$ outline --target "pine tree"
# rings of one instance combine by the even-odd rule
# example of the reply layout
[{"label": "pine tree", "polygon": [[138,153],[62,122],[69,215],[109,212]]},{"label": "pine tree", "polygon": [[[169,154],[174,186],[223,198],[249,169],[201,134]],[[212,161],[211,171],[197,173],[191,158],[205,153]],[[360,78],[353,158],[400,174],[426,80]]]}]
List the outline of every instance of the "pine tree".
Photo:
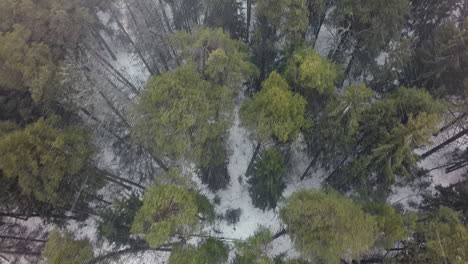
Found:
[{"label": "pine tree", "polygon": [[263,227],[259,227],[252,236],[251,236],[244,241],[235,243],[235,246],[237,250],[236,257],[233,262],[235,264],[273,264],[273,260],[267,256],[268,245],[272,241],[272,237],[270,232],[267,228]]},{"label": "pine tree", "polygon": [[198,162],[202,157],[203,145],[211,138],[224,134],[229,125],[233,102],[230,92],[225,87],[213,85],[206,81],[201,79],[193,64],[178,67],[174,72],[169,72],[157,77],[150,79],[139,103],[136,107],[136,125],[134,129],[134,136],[144,145],[155,151],[159,157],[166,157],[176,161],[185,158]]},{"label": "pine tree", "polygon": [[196,247],[191,245],[181,248],[177,248],[173,250],[169,259],[169,264],[217,264],[226,263],[228,259],[229,248],[226,244],[221,241],[211,238],[209,238],[203,242],[199,243]]},{"label": "pine tree", "polygon": [[58,84],[56,73],[58,69],[52,59],[52,55],[48,46],[41,43],[30,43],[32,32],[28,29],[21,25],[16,24],[12,32],[0,34],[0,61],[4,66],[0,71],[0,86],[5,89],[28,90],[31,94],[32,98],[36,101],[41,101],[54,100],[58,92],[57,88]]},{"label": "pine tree", "polygon": [[403,257],[403,261],[433,263],[465,263],[468,258],[467,254],[468,250],[468,230],[462,219],[458,213],[446,207],[439,207],[436,211],[424,213],[416,225],[416,231],[413,235],[414,239],[408,243],[408,253]]},{"label": "pine tree", "polygon": [[140,208],[142,204],[139,198],[134,194],[133,194],[127,198],[116,200],[113,208],[106,208],[100,212],[100,218],[98,228],[98,235],[101,237],[106,239],[119,245],[134,244],[139,242],[130,237],[130,229],[134,218],[137,212]]},{"label": "pine tree", "polygon": [[4,176],[17,182],[21,196],[30,197],[41,202],[65,209],[71,209],[76,202],[86,205],[85,193],[79,201],[75,201],[76,194],[84,184],[90,194],[99,186],[90,181],[86,182],[84,175],[89,172],[88,160],[93,153],[93,149],[89,133],[85,128],[78,126],[72,126],[61,129],[57,128],[56,120],[51,118],[46,120],[42,119],[24,128],[3,135],[0,139],[0,168]]},{"label": "pine tree", "polygon": [[335,82],[340,79],[340,71],[338,66],[323,58],[312,49],[308,48],[301,48],[296,51],[288,62],[287,67],[284,74],[287,81],[292,86],[294,90],[299,92],[309,101],[311,107],[316,104],[323,104],[324,99],[336,94]]},{"label": "pine tree", "polygon": [[367,213],[375,217],[377,223],[377,227],[378,233],[375,247],[390,248],[398,241],[406,239],[410,235],[408,231],[405,227],[404,216],[399,212],[395,208],[388,204],[375,202],[368,202],[363,205],[363,210]]},{"label": "pine tree", "polygon": [[50,234],[43,253],[42,256],[45,260],[45,264],[61,264],[65,263],[72,264],[82,264],[92,260],[94,256],[91,244],[88,240],[78,240],[74,239],[72,234],[68,232],[62,234],[56,229]]},{"label": "pine tree", "polygon": [[261,91],[254,95],[253,99],[247,99],[243,104],[241,110],[241,118],[242,124],[254,132],[259,142],[264,142],[272,137],[281,142],[285,142],[289,140],[294,140],[298,135],[300,128],[306,126],[305,111],[306,102],[299,94],[295,94],[289,90],[289,87],[285,80],[277,73],[273,72],[265,82],[263,82]]},{"label": "pine tree", "polygon": [[249,185],[249,192],[254,206],[264,210],[270,208],[275,208],[278,201],[282,196],[282,193],[286,187],[284,180],[286,170],[283,158],[280,152],[277,148],[273,147],[260,154],[259,158],[254,163],[251,173],[248,180]]},{"label": "pine tree", "polygon": [[146,242],[153,248],[157,248],[164,244],[169,238],[177,234],[183,236],[192,234],[200,224],[199,214],[205,215],[212,214],[212,208],[206,198],[194,191],[173,185],[168,185],[164,186],[147,188],[143,197],[143,205],[138,211],[134,219],[130,232],[134,234],[143,234]]},{"label": "pine tree", "polygon": [[294,243],[294,246],[301,252],[303,257],[313,259],[327,263],[339,263],[340,257],[349,256],[357,257],[363,251],[372,246],[375,240],[375,235],[377,224],[375,219],[363,211],[361,207],[351,200],[344,197],[333,191],[326,193],[321,191],[311,190],[301,190],[291,195],[286,201],[286,205],[280,210],[280,216],[282,220],[287,226],[286,228]]}]

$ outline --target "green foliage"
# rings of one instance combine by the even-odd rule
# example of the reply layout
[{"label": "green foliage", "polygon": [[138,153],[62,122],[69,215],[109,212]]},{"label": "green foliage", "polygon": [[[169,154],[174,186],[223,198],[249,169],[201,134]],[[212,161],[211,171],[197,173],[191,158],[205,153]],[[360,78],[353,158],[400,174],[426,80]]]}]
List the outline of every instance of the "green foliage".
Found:
[{"label": "green foliage", "polygon": [[418,155],[414,153],[414,150],[420,147],[430,145],[429,139],[437,130],[440,121],[437,115],[432,114],[428,115],[423,112],[415,118],[410,115],[405,125],[400,124],[391,131],[389,136],[381,143],[372,150],[371,158],[373,165],[382,176],[387,185],[394,183],[395,175],[406,176],[408,179],[413,177],[410,170],[416,167],[418,159]]},{"label": "green foliage", "polygon": [[17,23],[32,31],[30,40],[37,43],[42,42],[51,48],[54,60],[63,59],[67,50],[75,50],[78,44],[84,35],[89,26],[94,25],[97,21],[92,13],[93,9],[97,7],[104,7],[105,4],[98,1],[87,0],[83,1],[77,0],[69,0],[65,1],[59,0],[40,0],[36,1],[22,0],[3,0],[0,4],[0,32],[11,32]]},{"label": "green foliage", "polygon": [[100,219],[98,227],[98,235],[103,238],[116,243],[120,245],[125,245],[129,243],[134,243],[130,237],[130,228],[134,218],[137,212],[140,208],[142,204],[140,200],[136,195],[133,194],[127,198],[116,200],[113,207],[104,209],[100,213]]},{"label": "green foliage", "polygon": [[89,241],[85,240],[75,240],[71,234],[67,232],[62,235],[56,228],[50,234],[43,253],[41,257],[45,259],[45,264],[61,264],[65,263],[70,264],[82,264],[88,262],[94,258],[92,247]]},{"label": "green foliage", "polygon": [[273,262],[266,254],[269,247],[269,243],[273,240],[270,231],[264,227],[260,227],[253,235],[242,242],[236,242],[235,245],[237,252],[234,264],[273,264]]},{"label": "green foliage", "polygon": [[194,35],[183,31],[178,32],[172,36],[172,43],[181,50],[182,57],[196,64],[199,72],[202,73],[204,79],[218,85],[228,87],[235,91],[239,91],[242,87],[242,82],[247,80],[257,74],[257,70],[254,65],[247,61],[248,49],[246,45],[240,41],[231,39],[228,34],[223,32],[222,29],[212,29],[200,27],[195,30]]},{"label": "green foliage", "polygon": [[256,17],[265,17],[270,24],[286,34],[291,42],[298,45],[302,39],[302,35],[306,32],[308,24],[308,15],[306,5],[306,1],[302,0],[258,0],[256,7]]},{"label": "green foliage", "polygon": [[406,239],[409,235],[408,231],[405,228],[404,220],[402,214],[398,212],[395,208],[387,204],[383,203],[373,203],[369,202],[363,206],[363,210],[369,214],[374,216],[377,222],[377,229],[379,234],[377,238],[376,246],[379,246],[385,248],[391,248],[395,242]]},{"label": "green foliage", "polygon": [[189,64],[178,68],[173,72],[168,72],[160,76],[150,79],[139,103],[136,108],[136,115],[137,119],[134,134],[139,142],[152,149],[161,156],[168,157],[174,159],[189,158],[198,162],[201,158],[204,144],[211,138],[224,133],[229,126],[233,104],[231,94],[227,88],[220,86],[214,86],[201,78],[193,65]]},{"label": "green foliage", "polygon": [[346,190],[352,187],[371,195],[377,194],[381,198],[387,194],[391,185],[395,182],[396,177],[403,177],[407,180],[415,179],[414,172],[417,167],[418,155],[414,153],[415,149],[429,145],[429,139],[437,129],[440,121],[439,114],[443,108],[440,102],[436,100],[426,91],[419,89],[402,87],[375,102],[363,112],[360,120],[356,142],[361,142],[353,152],[360,154],[352,157],[352,161],[338,171],[329,181],[337,189]]},{"label": "green foliage", "polygon": [[[70,205],[76,193],[85,180],[82,176],[87,170],[87,163],[93,151],[89,132],[82,127],[72,126],[62,129],[55,128],[54,119],[41,119],[23,129],[4,134],[0,139],[0,168],[5,176],[11,179],[16,179],[22,196],[30,196],[40,201],[61,207]],[[90,189],[97,188],[87,184]]]},{"label": "green foliage", "polygon": [[345,0],[339,2],[333,12],[332,16],[332,20],[334,24],[342,26],[350,26],[350,32],[357,44],[354,52],[361,62],[367,63],[371,63],[383,48],[393,39],[399,36],[409,10],[410,5],[408,0],[375,0],[371,1],[361,0]]},{"label": "green foliage", "polygon": [[255,94],[253,98],[245,100],[240,111],[242,125],[254,131],[260,142],[270,139],[270,137],[274,137],[281,142],[285,142],[289,140],[294,140],[298,135],[300,128],[306,126],[305,112],[306,102],[299,94],[295,94],[289,90],[289,87],[285,80],[277,72],[272,72],[267,80],[263,82],[261,91]]},{"label": "green foliage", "polygon": [[200,244],[196,247],[190,245],[186,247],[182,248],[177,248],[173,250],[169,259],[169,264],[219,264],[224,263],[228,260],[229,250],[228,246],[221,241],[212,238],[208,238],[207,240]]},{"label": "green foliage", "polygon": [[151,247],[156,248],[162,245],[172,236],[176,234],[185,235],[191,234],[199,225],[199,213],[204,214],[209,214],[213,212],[206,203],[210,203],[206,198],[203,200],[201,195],[194,191],[189,190],[185,188],[172,185],[147,188],[143,197],[143,205],[138,211],[134,219],[130,232],[136,234],[144,234],[144,239],[149,243]]},{"label": "green foliage", "polygon": [[57,68],[52,59],[51,53],[47,45],[40,43],[35,43],[29,44],[32,32],[21,25],[14,25],[13,32],[0,34],[0,62],[4,65],[0,71],[0,86],[7,89],[29,90],[34,101],[53,100],[57,92],[58,80],[56,74]]},{"label": "green foliage", "polygon": [[287,80],[294,88],[299,90],[307,98],[311,104],[314,103],[320,102],[320,98],[327,97],[336,94],[335,83],[340,77],[340,73],[339,66],[323,58],[312,49],[308,48],[301,48],[296,51],[288,62],[285,72],[285,76]]},{"label": "green foliage", "polygon": [[243,7],[242,6],[242,2],[237,0],[210,0],[207,5],[208,9],[208,13],[205,19],[206,25],[212,28],[222,28],[224,32],[229,32],[231,37],[236,40],[240,40],[244,39],[246,34],[246,30]]},{"label": "green foliage", "polygon": [[273,147],[260,154],[259,159],[255,160],[250,178],[248,180],[249,185],[250,183],[249,192],[254,206],[264,210],[268,208],[275,208],[278,201],[282,196],[282,193],[286,187],[284,180],[286,170],[283,158],[280,152],[277,148]]},{"label": "green foliage", "polygon": [[376,220],[372,217],[363,212],[362,208],[351,200],[344,197],[333,191],[326,193],[321,191],[309,190],[302,190],[295,193],[288,198],[285,205],[280,212],[280,217],[287,226],[287,229],[293,241],[295,246],[305,257],[318,260],[327,263],[338,263],[341,256],[349,256],[358,257],[361,252],[373,245],[375,238],[375,233],[377,226]]},{"label": "green foliage", "polygon": [[227,167],[228,163],[227,148],[225,144],[225,136],[221,135],[207,141],[205,143],[203,147],[203,154],[200,162],[198,166],[198,175],[204,184],[208,184],[208,188],[212,191],[215,192],[220,189],[224,189],[229,183],[230,178]]},{"label": "green foliage", "polygon": [[407,260],[414,263],[418,262],[431,263],[465,263],[468,258],[468,228],[463,223],[459,214],[451,209],[444,207],[440,207],[437,211],[431,212],[422,216],[422,221],[418,221],[414,243],[409,245],[409,255]]},{"label": "green foliage", "polygon": [[465,40],[468,36],[468,28],[467,23],[463,23],[463,26],[457,26],[458,22],[452,21],[437,28],[434,33],[434,37],[427,40],[416,50],[414,66],[415,76],[410,76],[421,86],[428,90],[433,94],[439,97],[449,97],[453,95],[465,97],[467,95],[468,81],[468,71],[467,69],[468,55],[465,51],[467,50],[467,44]]}]

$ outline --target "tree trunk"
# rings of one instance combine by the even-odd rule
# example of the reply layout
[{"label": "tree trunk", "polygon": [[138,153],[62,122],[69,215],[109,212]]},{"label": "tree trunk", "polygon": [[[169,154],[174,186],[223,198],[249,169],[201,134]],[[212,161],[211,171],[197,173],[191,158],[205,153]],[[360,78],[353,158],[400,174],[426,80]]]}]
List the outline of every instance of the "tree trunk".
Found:
[{"label": "tree trunk", "polygon": [[468,116],[468,112],[460,115],[441,128],[439,130],[437,133],[433,134],[433,136],[437,136],[444,131],[448,129],[458,122],[459,121],[463,119]]},{"label": "tree trunk", "polygon": [[321,151],[318,151],[304,172],[300,179],[302,182],[307,175],[310,169],[314,166],[315,166],[316,163],[321,153]]},{"label": "tree trunk", "polygon": [[252,168],[254,162],[256,158],[259,153],[261,146],[261,142],[259,142],[256,147],[255,149],[252,157],[247,168],[245,175],[249,175]]},{"label": "tree trunk", "polygon": [[4,235],[0,235],[0,239],[6,239],[15,240],[28,241],[33,242],[46,243],[47,241],[42,239],[38,239],[28,238],[12,236]]},{"label": "tree trunk", "polygon": [[136,187],[141,189],[144,190],[145,188],[145,187],[139,184],[124,178],[120,177],[109,172],[105,170],[100,169],[96,167],[95,166],[95,170],[100,173],[100,175],[104,176],[106,178],[111,178],[116,180],[121,181]]},{"label": "tree trunk", "polygon": [[113,72],[123,84],[127,85],[136,95],[140,95],[140,91],[124,76],[108,62],[101,56],[97,53],[93,51],[91,51],[91,54],[99,60],[103,65],[105,67],[111,72]]},{"label": "tree trunk", "polygon": [[130,253],[134,253],[151,250],[152,251],[160,251],[169,252],[173,249],[162,247],[158,248],[142,247],[139,247],[135,248],[130,248],[112,252],[109,253],[95,258],[90,261],[86,262],[86,264],[92,264],[99,263],[104,260],[106,259],[113,258],[126,254]]},{"label": "tree trunk", "polygon": [[105,95],[102,91],[98,91],[98,92],[105,101],[106,103],[111,109],[114,113],[116,115],[120,118],[126,127],[131,128],[131,127],[123,115],[116,109],[112,103]]},{"label": "tree trunk", "polygon": [[251,21],[251,14],[252,4],[252,0],[247,0],[247,19],[246,24],[247,22],[246,29],[246,43],[249,43],[250,25]]},{"label": "tree trunk", "polygon": [[36,256],[41,256],[41,252],[24,251],[16,251],[4,250],[0,249],[0,253],[3,254],[21,255]]},{"label": "tree trunk", "polygon": [[286,234],[287,234],[287,230],[283,228],[283,229],[278,232],[274,235],[272,236],[272,240],[274,240]]},{"label": "tree trunk", "polygon": [[455,135],[444,142],[435,147],[421,155],[421,159],[425,159],[431,155],[435,153],[448,145],[452,143],[458,139],[462,137],[468,133],[468,129],[463,129],[463,130],[459,132]]},{"label": "tree trunk", "polygon": [[94,34],[93,34],[97,39],[103,46],[105,49],[109,54],[114,61],[118,60],[117,59],[115,54],[111,49],[110,47],[100,33],[99,30],[93,27],[91,30]]},{"label": "tree trunk", "polygon": [[319,34],[321,30],[323,23],[325,19],[326,13],[326,11],[324,11],[324,12],[320,19],[318,27],[316,30],[315,34],[313,35],[315,35],[314,42],[314,48],[313,46],[314,50],[318,39]]},{"label": "tree trunk", "polygon": [[169,21],[168,17],[164,8],[164,2],[163,4],[162,0],[157,0],[159,1],[159,5],[162,12],[163,16],[166,26],[167,27],[169,32],[172,33],[173,31]]},{"label": "tree trunk", "polygon": [[328,175],[326,179],[328,179],[334,175],[338,170],[346,161],[348,159],[347,155],[338,165],[338,166],[334,168],[332,172]]},{"label": "tree trunk", "polygon": [[[114,13],[113,14],[113,15],[118,26],[122,31],[126,37],[130,42],[131,43],[140,59],[143,63],[151,75],[154,75],[154,73],[141,52],[141,51],[136,45],[126,30],[123,25]],[[159,72],[158,75],[160,74]]]}]

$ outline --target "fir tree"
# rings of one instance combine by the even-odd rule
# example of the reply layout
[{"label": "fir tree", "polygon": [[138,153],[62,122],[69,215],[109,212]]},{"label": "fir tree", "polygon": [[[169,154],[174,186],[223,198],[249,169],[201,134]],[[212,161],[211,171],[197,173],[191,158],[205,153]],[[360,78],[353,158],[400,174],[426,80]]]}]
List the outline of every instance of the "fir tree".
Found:
[{"label": "fir tree", "polygon": [[284,180],[286,171],[282,155],[278,149],[273,147],[260,154],[259,158],[254,163],[251,173],[249,176],[248,183],[250,184],[249,191],[254,206],[264,210],[270,208],[275,208],[278,201],[282,196],[282,193],[286,187]]}]

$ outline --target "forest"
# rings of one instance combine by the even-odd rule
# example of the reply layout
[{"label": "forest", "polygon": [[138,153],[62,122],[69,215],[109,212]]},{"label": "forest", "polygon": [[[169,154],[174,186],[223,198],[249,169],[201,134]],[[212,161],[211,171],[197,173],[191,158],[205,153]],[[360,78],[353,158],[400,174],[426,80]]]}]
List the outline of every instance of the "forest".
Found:
[{"label": "forest", "polygon": [[402,263],[467,264],[468,255],[468,0],[0,0],[0,263],[27,264],[316,264]]}]

